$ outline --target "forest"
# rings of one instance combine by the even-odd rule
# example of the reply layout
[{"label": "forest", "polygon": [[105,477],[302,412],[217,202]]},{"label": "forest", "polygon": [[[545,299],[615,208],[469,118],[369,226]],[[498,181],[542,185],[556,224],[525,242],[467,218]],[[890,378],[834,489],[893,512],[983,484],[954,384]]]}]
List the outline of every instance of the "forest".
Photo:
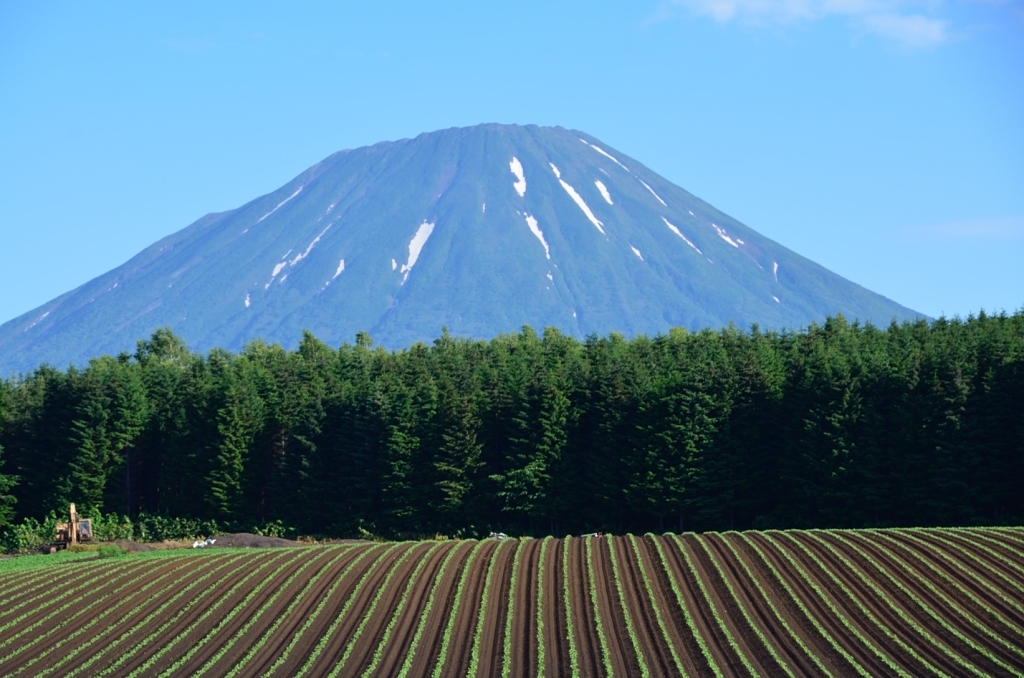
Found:
[{"label": "forest", "polygon": [[1024,312],[875,326],[834,317],[795,332],[725,329],[626,338],[617,334],[579,340],[550,328],[539,334],[529,327],[485,342],[452,337],[446,330],[431,343],[388,352],[364,333],[335,349],[306,332],[295,352],[254,340],[239,353],[216,349],[197,355],[167,328],[138,343],[135,353],[98,357],[83,368],[45,366],[0,382],[0,526],[77,504],[83,514],[157,515],[255,524],[276,521],[293,533],[332,536],[486,535],[491,529],[522,535],[659,530],[1021,524],[1024,513]]}]

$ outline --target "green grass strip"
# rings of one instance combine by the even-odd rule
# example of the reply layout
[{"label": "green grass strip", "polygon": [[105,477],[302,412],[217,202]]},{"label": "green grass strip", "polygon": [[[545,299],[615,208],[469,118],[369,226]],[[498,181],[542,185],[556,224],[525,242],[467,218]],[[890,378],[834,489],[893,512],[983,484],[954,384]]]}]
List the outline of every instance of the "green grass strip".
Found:
[{"label": "green grass strip", "polygon": [[313,625],[323,612],[331,598],[346,581],[349,574],[369,555],[380,547],[380,545],[374,545],[362,549],[361,553],[336,577],[331,587],[321,599],[316,608],[306,618],[303,624],[293,635],[289,643],[275,661],[267,670],[265,675],[272,675],[282,667],[288,660],[293,650],[304,637],[309,628]]},{"label": "green grass strip", "polygon": [[545,645],[543,632],[544,628],[544,609],[543,605],[545,558],[546,552],[549,545],[553,538],[549,536],[542,540],[538,566],[537,585],[537,590],[536,633],[538,653],[537,674],[537,678],[543,678],[545,674]]},{"label": "green grass strip", "polygon": [[[4,657],[0,657],[0,665],[42,641],[51,639],[63,628],[85,614],[90,617],[88,622],[57,642],[48,646],[45,652],[19,665],[17,669],[8,675],[17,675],[26,670],[39,661],[58,651],[63,646],[74,641],[118,611],[116,603],[97,612],[93,606],[83,606],[79,613],[65,619],[55,626],[31,640],[24,643],[15,651]],[[154,587],[161,587],[126,612],[122,613],[120,618],[106,625],[105,630],[89,637],[89,645],[95,644],[104,636],[156,599],[166,596],[167,591],[176,585],[180,579],[175,579],[175,575],[189,563],[183,562],[175,568],[131,592],[131,598],[137,599]],[[63,654],[57,664],[34,674],[38,676],[47,674],[69,660],[87,645],[80,644]],[[109,595],[119,602],[115,591]],[[128,588],[135,582],[131,582],[123,588]]]},{"label": "green grass strip", "polygon": [[[837,530],[830,535],[835,539],[849,546],[875,569],[915,603],[918,607],[948,632],[989,660],[1015,675],[1024,677],[1024,675],[995,656],[987,649],[976,643],[946,621],[944,617],[936,613],[930,605],[915,594],[885,568],[872,556],[866,552],[856,543],[841,535]],[[986,627],[980,625],[965,610],[939,591],[929,582],[916,575],[915,571],[904,563],[894,558],[895,562],[905,571],[922,584],[934,595],[961,614],[968,622],[993,639],[1004,643],[1006,641]],[[977,669],[964,657],[961,665],[973,671]],[[825,543],[816,533],[810,532],[811,537],[821,543]],[[884,547],[878,546],[879,549],[886,553]],[[978,674],[983,673],[977,668]]]},{"label": "green grass strip", "polygon": [[[104,643],[103,648],[83,662],[76,662],[67,675],[72,676],[83,672],[97,662],[107,654],[121,645],[134,634],[140,631],[153,620],[158,618],[171,606],[179,600],[190,594],[196,588],[219,572],[231,567],[245,557],[241,553],[232,557],[227,557],[215,568],[210,569],[200,577],[192,579],[189,583],[181,587],[179,591],[156,609],[113,640]],[[65,654],[58,663],[37,674],[41,676],[50,673],[69,661],[74,661],[79,649]],[[215,588],[219,583],[230,577],[233,570],[229,570],[211,588]],[[91,638],[90,645],[97,644],[105,633]],[[184,609],[188,609],[198,601],[194,599]],[[178,618],[186,610],[182,609],[174,618]],[[122,655],[123,660],[132,655]]]},{"label": "green grass strip", "polygon": [[[753,550],[770,570],[791,601],[798,607],[805,617],[836,652],[842,656],[858,674],[865,678],[871,678],[871,674],[844,648],[836,640],[832,635],[807,608],[800,597],[792,588],[784,577],[756,543],[743,534],[737,535]],[[797,573],[829,609],[834,617],[855,637],[882,659],[895,673],[906,678],[912,678],[909,674],[878,651],[835,607],[818,586],[788,554],[784,552],[784,556]],[[883,626],[883,631],[893,638],[892,632]],[[898,644],[905,645],[897,639]],[[859,605],[859,601],[854,601]],[[947,675],[939,672],[943,676]]]},{"label": "green grass strip", "polygon": [[419,622],[397,678],[405,678],[411,669],[425,628],[444,574],[450,562],[456,554],[467,542],[460,542],[454,547],[450,549],[435,577],[426,605],[420,615]]},{"label": "green grass strip", "polygon": [[465,585],[477,557],[487,541],[481,540],[474,546],[463,567],[445,629],[443,633],[441,647],[432,672],[432,678],[441,678],[454,629],[456,623],[461,602],[463,598]]},{"label": "green grass strip", "polygon": [[[250,617],[246,623],[226,644],[220,645],[214,656],[190,675],[195,676],[202,675],[243,635],[288,587],[297,578],[305,574],[306,570],[314,565],[316,560],[309,558],[309,550],[302,549],[307,552],[300,554],[307,559],[282,583],[273,588],[270,596],[264,602]],[[187,652],[161,673],[162,677],[179,673],[179,669],[200,652],[207,643],[212,643],[217,636],[240,612],[249,608],[266,582],[264,582],[250,593],[223,618],[219,621],[217,625],[200,640],[193,645]],[[268,582],[285,570],[284,566],[267,578]]]},{"label": "green grass strip", "polygon": [[800,635],[796,633],[785,618],[779,611],[763,587],[761,582],[753,573],[727,535],[723,534],[722,539],[732,554],[735,561],[739,563],[749,580],[771,612],[780,626],[784,629],[789,637],[800,647],[803,652],[816,666],[820,675],[832,677],[832,673],[815,653],[806,645]]},{"label": "green grass strip", "polygon": [[[418,583],[418,577],[434,553],[442,547],[443,543],[437,543],[429,549],[427,553],[418,561],[413,571],[407,580],[405,588],[378,644],[372,656],[370,664],[362,674],[365,678],[374,674],[384,655],[384,651],[397,624],[401,619],[412,591]],[[448,557],[442,563],[442,568],[456,549],[457,546],[449,549]]]},{"label": "green grass strip", "polygon": [[[255,642],[250,642],[248,651],[224,676],[237,676],[265,645],[283,623],[291,617],[293,612],[305,599],[309,592],[331,568],[349,553],[352,547],[332,547],[337,549],[338,553],[308,579],[303,587],[295,596],[283,612],[277,615],[270,625]],[[196,675],[200,675],[210,668],[240,639],[244,638],[247,631],[255,624],[257,619],[270,609],[278,594],[268,599],[262,606],[234,636]],[[297,571],[287,582],[279,588],[278,592],[285,592],[289,584],[300,575],[302,571]]]},{"label": "green grass strip", "polygon": [[724,570],[717,560],[712,550],[707,544],[707,540],[703,538],[696,539],[704,551],[718,576],[725,586],[730,596],[746,622],[779,667],[791,678],[795,678],[793,672],[778,653],[774,646],[763,633],[761,629],[750,616]]},{"label": "green grass strip", "polygon": [[[725,637],[727,642],[734,651],[751,676],[757,676],[758,674],[728,628],[714,603],[703,579],[698,572],[689,554],[689,550],[684,542],[678,535],[670,534],[670,538],[675,542],[686,563],[692,577],[696,582],[704,600],[711,611],[717,626]],[[695,535],[695,539],[701,539]]]},{"label": "green grass strip", "polygon": [[[182,632],[177,634],[174,638],[161,644],[159,649],[128,675],[133,678],[146,673],[151,673],[150,669],[161,659],[177,647],[179,643],[183,642],[193,630],[200,628],[205,621],[216,614],[225,605],[232,595],[236,592],[256,574],[256,570],[237,583],[227,592],[218,598],[216,602],[211,605]],[[237,605],[233,611],[228,614],[229,618],[248,601],[262,590],[278,574],[300,558],[302,554],[295,549],[268,557],[258,566],[257,571],[263,570],[272,564],[276,564],[282,560],[286,560],[253,587],[242,602]],[[203,638],[195,643],[193,647],[198,647],[210,634],[206,634]],[[255,557],[265,558],[264,554]]]},{"label": "green grass strip", "polygon": [[501,542],[492,555],[487,572],[479,610],[477,620],[467,677],[475,677],[478,671],[483,632],[486,615],[486,610],[490,599],[489,595],[498,554],[507,542]]},{"label": "green grass strip", "polygon": [[347,620],[348,613],[369,579],[376,573],[378,567],[386,557],[401,547],[406,548],[406,553],[392,564],[389,572],[393,570],[408,554],[410,548],[408,544],[402,543],[394,543],[381,553],[377,557],[365,571],[350,593],[342,609],[335,618],[331,625],[321,636],[315,648],[309,654],[306,661],[296,675],[307,675],[313,665],[321,655],[342,624]]},{"label": "green grass strip", "polygon": [[566,536],[563,541],[562,548],[563,598],[569,647],[570,670],[572,678],[579,678],[579,661],[572,615],[569,558],[570,536]]},{"label": "green grass strip", "polygon": [[502,663],[502,678],[509,678],[511,671],[512,630],[514,617],[514,604],[518,573],[524,541],[520,541],[513,556],[513,567],[509,587],[507,608],[504,629]]},{"label": "green grass strip", "polygon": [[676,649],[674,640],[670,635],[662,614],[659,604],[654,592],[651,579],[644,561],[635,536],[631,534],[626,536],[629,542],[639,569],[644,586],[662,636],[669,650],[676,668],[681,676],[688,676]]},{"label": "green grass strip", "polygon": [[606,673],[606,678],[614,678],[614,673],[607,637],[605,633],[599,609],[597,594],[597,581],[594,573],[592,556],[590,544],[592,537],[585,537],[584,542],[588,581],[588,589],[594,615],[595,627],[602,653],[602,660]]},{"label": "green grass strip", "polygon": [[[967,589],[962,586],[945,572],[930,562],[919,553],[885,534],[877,531],[871,535],[881,538],[898,549],[901,554],[906,554],[925,567],[936,577],[955,589],[961,594],[983,610],[993,619],[999,622],[1020,636],[1024,637],[1024,632],[998,611],[994,609]],[[1010,599],[1001,595],[999,591],[970,571],[960,567],[959,569],[979,585],[987,589],[1002,601],[1020,610],[1018,606]],[[903,557],[893,553],[876,542],[876,547],[880,549],[891,558],[904,562]],[[1024,657],[1024,653],[1019,646],[1010,646],[1010,650]],[[955,566],[960,566],[954,561]],[[970,617],[973,624],[974,618]],[[1000,640],[1005,643],[1005,639]]]},{"label": "green grass strip", "polygon": [[613,536],[607,534],[606,539],[613,571],[613,576],[617,592],[619,604],[622,610],[629,636],[639,665],[641,676],[647,678],[651,675],[642,651],[641,644],[628,608],[619,567],[617,562]]},{"label": "green grass strip", "polygon": [[682,613],[686,624],[692,636],[695,640],[709,668],[715,676],[722,678],[723,674],[708,647],[705,639],[696,627],[691,616],[687,610],[684,596],[674,575],[666,556],[660,538],[649,533],[648,534],[658,553],[662,568],[669,582],[676,599],[679,609]]},{"label": "green grass strip", "polygon": [[[418,544],[407,545],[405,550],[392,566],[371,602],[370,606],[362,616],[360,623],[354,633],[350,638],[341,658],[336,664],[329,675],[335,677],[345,668],[357,642],[360,638],[378,605],[383,598],[393,577],[399,572],[402,564],[413,552],[420,545]],[[428,549],[426,554],[420,558],[420,562],[431,553],[436,546]]]}]

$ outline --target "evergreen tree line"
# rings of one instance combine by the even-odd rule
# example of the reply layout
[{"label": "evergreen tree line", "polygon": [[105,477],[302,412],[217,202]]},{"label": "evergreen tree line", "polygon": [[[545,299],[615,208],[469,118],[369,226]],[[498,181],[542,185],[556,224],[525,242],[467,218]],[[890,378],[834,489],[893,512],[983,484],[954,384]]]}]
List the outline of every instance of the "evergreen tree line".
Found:
[{"label": "evergreen tree line", "polygon": [[43,515],[75,501],[82,513],[148,514],[252,524],[278,521],[302,533],[342,536],[368,531],[379,534],[579,533],[593,531],[1017,524],[1024,516],[1024,317],[1021,313],[875,326],[849,323],[840,316],[796,333],[674,330],[656,338],[590,337],[583,342],[548,328],[541,336],[529,328],[485,342],[453,338],[445,331],[433,344],[386,352],[364,334],[335,350],[306,333],[295,352],[254,340],[238,354],[218,349],[197,355],[168,330],[159,330],[129,353],[93,359],[85,369],[44,367],[0,382],[0,523]]}]

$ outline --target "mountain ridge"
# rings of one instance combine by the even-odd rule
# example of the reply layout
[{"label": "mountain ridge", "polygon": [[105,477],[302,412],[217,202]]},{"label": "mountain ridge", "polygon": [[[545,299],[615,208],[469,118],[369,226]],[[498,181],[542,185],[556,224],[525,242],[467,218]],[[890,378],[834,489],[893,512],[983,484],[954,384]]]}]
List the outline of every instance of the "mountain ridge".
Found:
[{"label": "mountain ridge", "polygon": [[757,233],[626,155],[584,132],[564,128],[492,124],[455,128],[333,153],[277,189],[231,210],[208,214],[148,247],[122,265],[0,326],[0,372],[26,371],[41,363],[84,363],[91,356],[128,350],[158,327],[169,326],[198,351],[218,346],[235,350],[256,337],[294,347],[306,328],[328,343],[342,343],[364,330],[389,349],[436,337],[444,324],[456,335],[486,338],[527,325],[552,326],[578,337],[593,333],[658,334],[674,326],[693,328],[757,324],[770,329],[797,328],[836,313],[880,323],[923,316],[843,278]]}]

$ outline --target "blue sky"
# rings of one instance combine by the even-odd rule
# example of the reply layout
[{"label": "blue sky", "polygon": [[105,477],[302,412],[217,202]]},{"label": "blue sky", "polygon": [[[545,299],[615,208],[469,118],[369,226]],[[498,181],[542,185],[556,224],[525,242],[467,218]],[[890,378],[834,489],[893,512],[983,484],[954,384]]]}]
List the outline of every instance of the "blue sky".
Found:
[{"label": "blue sky", "polygon": [[757,230],[849,279],[931,316],[1024,308],[1024,0],[702,0],[550,3],[522,2],[369,3],[168,3],[144,9],[138,3],[0,2],[0,322],[12,319],[118,265],[159,238],[182,228],[206,213],[231,209],[277,187],[334,151],[444,128],[488,122],[557,125],[585,130]]}]

